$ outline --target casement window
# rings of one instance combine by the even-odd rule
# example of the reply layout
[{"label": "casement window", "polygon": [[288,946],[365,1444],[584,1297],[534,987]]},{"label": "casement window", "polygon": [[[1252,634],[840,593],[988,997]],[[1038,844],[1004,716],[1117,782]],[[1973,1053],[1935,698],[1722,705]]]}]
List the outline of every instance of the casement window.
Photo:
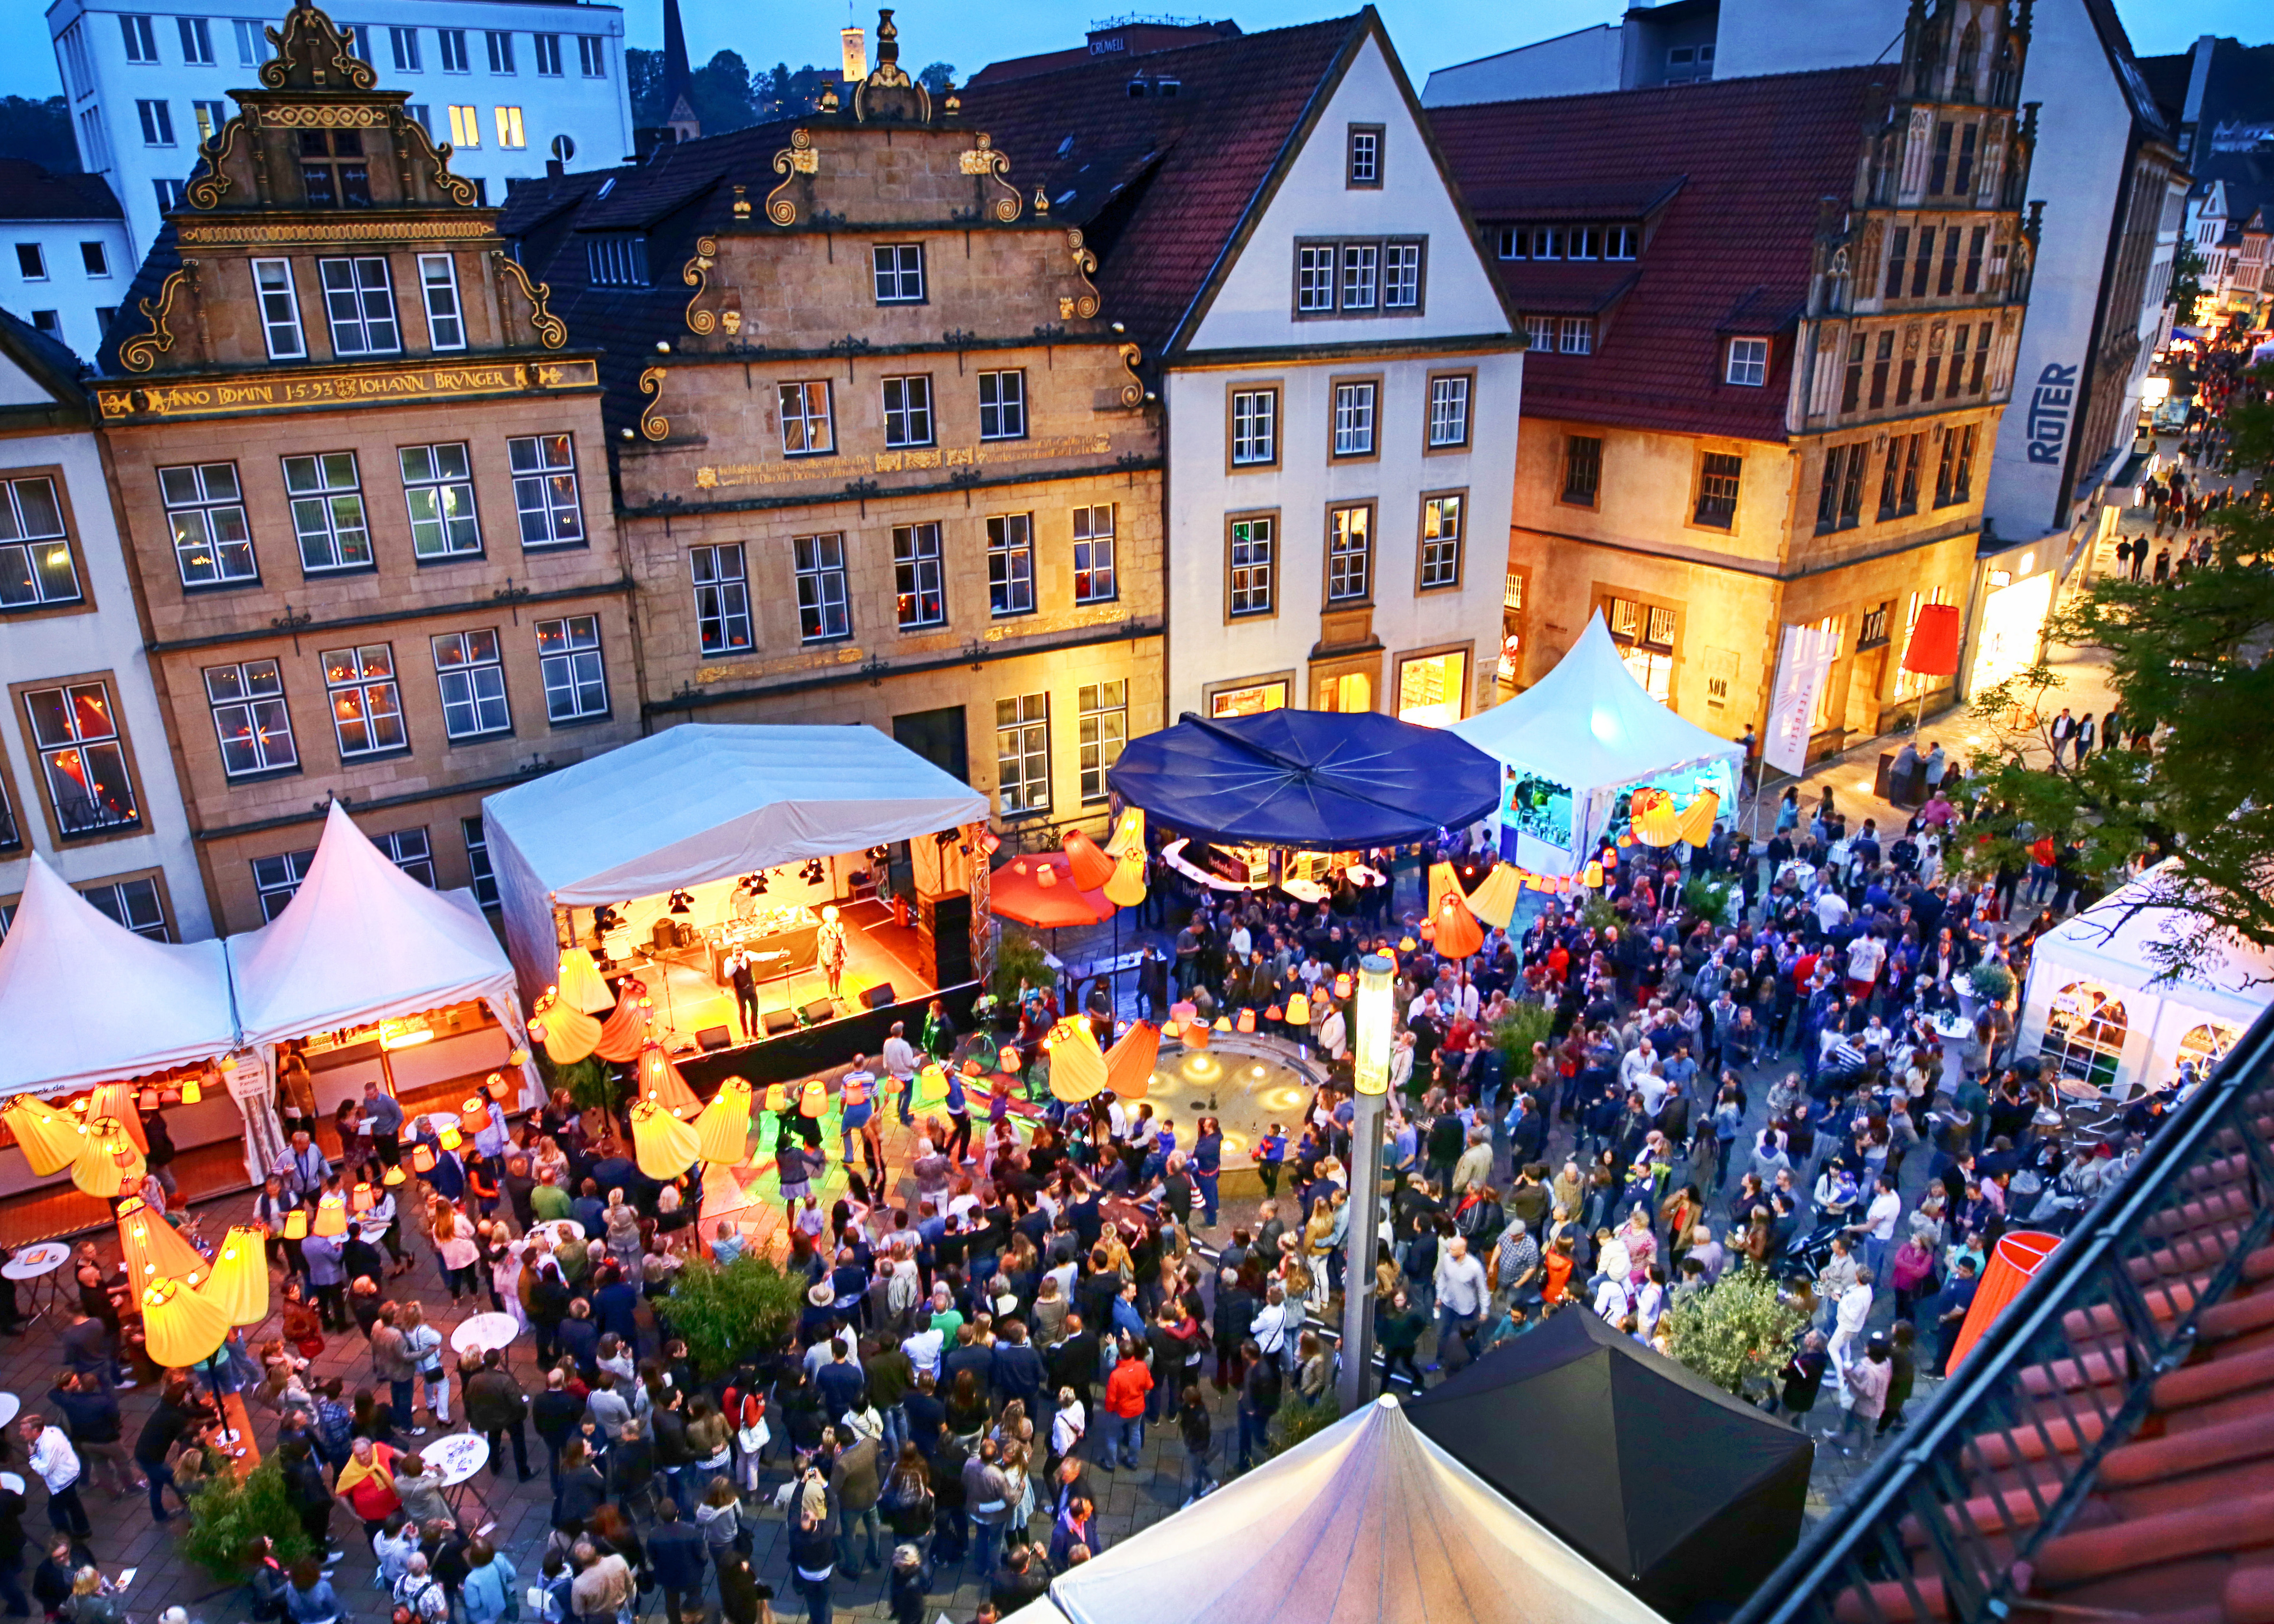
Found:
[{"label": "casement window", "polygon": [[225,103],[220,100],[193,99],[191,103],[198,142],[201,145],[213,139],[225,126],[228,117]]},{"label": "casement window", "polygon": [[421,562],[479,556],[483,550],[466,441],[399,448],[398,456],[410,523],[414,554]]},{"label": "casement window", "polygon": [[1978,292],[1981,286],[1983,264],[1990,235],[1990,229],[1985,226],[1973,228],[1969,236],[1962,290],[1969,295]]},{"label": "casement window", "polygon": [[137,101],[136,105],[144,144],[148,147],[171,147],[176,144],[169,102],[163,100],[142,99]]},{"label": "casement window", "polygon": [[926,447],[935,443],[930,375],[919,374],[883,379],[883,397],[886,447]]},{"label": "casement window", "polygon": [[421,290],[428,326],[430,347],[439,352],[465,349],[466,339],[457,284],[454,255],[441,253],[420,255],[418,260]]},{"label": "casement window", "polygon": [[581,76],[590,79],[605,79],[607,75],[606,41],[604,36],[576,35]]},{"label": "casement window", "polygon": [[1073,511],[1074,600],[1078,605],[1115,601],[1118,594],[1116,559],[1116,505],[1109,503],[1075,508]]},{"label": "casement window", "polygon": [[636,232],[597,232],[585,237],[588,282],[599,286],[648,287],[650,280],[646,236]]},{"label": "casement window", "polygon": [[382,256],[319,259],[318,264],[334,354],[342,358],[399,353],[402,345],[394,304],[388,261]]},{"label": "casement window", "polygon": [[350,451],[282,458],[282,464],[303,570],[309,573],[370,567],[373,553],[355,455]]},{"label": "casement window", "polygon": [[1863,335],[1852,337],[1846,363],[1841,389],[1840,411],[1849,413],[1856,410],[1861,404],[1867,340]]},{"label": "casement window", "polygon": [[1332,455],[1337,457],[1367,457],[1375,455],[1377,404],[1380,384],[1372,380],[1340,382],[1334,386]]},{"label": "casement window", "polygon": [[1896,335],[1893,330],[1882,331],[1878,336],[1871,368],[1869,408],[1874,410],[1883,408],[1887,401],[1890,375],[1893,369]]},{"label": "casement window", "polygon": [[1417,587],[1420,591],[1458,587],[1461,583],[1465,495],[1449,493],[1423,500],[1419,532]]},{"label": "casement window", "polygon": [[1737,337],[1728,341],[1725,381],[1732,386],[1765,387],[1769,357],[1769,341],[1765,338]]},{"label": "casement window", "polygon": [[1051,803],[1049,774],[1049,695],[1041,693],[998,700],[996,716],[998,809],[1005,815],[1047,810]]},{"label": "casement window", "polygon": [[23,701],[42,783],[60,832],[67,838],[109,833],[138,826],[142,819],[109,682],[98,680],[25,691]]},{"label": "casement window", "polygon": [[1422,301],[1423,246],[1419,241],[1385,244],[1382,255],[1382,308],[1387,311],[1418,310]]},{"label": "casement window", "polygon": [[376,835],[372,842],[403,872],[432,890],[436,884],[428,831],[423,827]]},{"label": "casement window", "polygon": [[408,742],[391,645],[383,643],[327,650],[320,655],[337,745],[343,761],[406,748]]},{"label": "casement window", "polygon": [[1870,454],[1868,443],[1860,441],[1827,448],[1820,485],[1816,529],[1818,533],[1855,527],[1859,523],[1864,477]]},{"label": "casement window", "polygon": [[977,381],[981,440],[1009,440],[1024,438],[1028,431],[1023,369],[980,372]]},{"label": "casement window", "polygon": [[1933,268],[1938,228],[1922,226],[1916,235],[1916,252],[1913,263],[1909,297],[1916,298],[1925,296]]},{"label": "casement window", "polygon": [[1035,605],[1031,514],[992,515],[987,518],[989,576],[990,614],[998,618],[1033,613]]},{"label": "casement window", "polygon": [[1371,242],[1345,244],[1342,252],[1340,307],[1345,312],[1369,312],[1376,307],[1379,296],[1381,246]]},{"label": "casement window", "polygon": [[150,940],[165,943],[173,941],[157,882],[154,877],[139,876],[76,887],[81,896],[112,921]]},{"label": "casement window", "polygon": [[0,611],[38,609],[80,602],[84,596],[55,483],[46,476],[0,478]]},{"label": "casement window", "polygon": [[539,654],[540,677],[546,695],[548,720],[556,726],[607,717],[610,706],[597,616],[581,615],[536,622],[535,634]]},{"label": "casement window", "polygon": [[396,72],[418,72],[423,71],[418,28],[410,26],[389,26],[388,33],[393,66]]},{"label": "casement window", "polygon": [[501,659],[501,638],[495,628],[438,635],[430,639],[447,736],[453,742],[511,731],[512,721]]},{"label": "casement window", "polygon": [[1909,228],[1899,227],[1891,231],[1882,297],[1891,299],[1900,297],[1902,293],[1911,233]]},{"label": "casement window", "polygon": [[1882,522],[1916,512],[1918,502],[1918,492],[1924,438],[1924,432],[1890,438],[1882,470],[1878,515]]},{"label": "casement window", "polygon": [[892,533],[897,622],[900,629],[911,631],[945,624],[941,530],[937,522],[894,527]]},{"label": "casement window", "polygon": [[926,299],[923,252],[922,244],[879,244],[872,246],[872,273],[877,304],[922,304]]},{"label": "casement window", "polygon": [[563,433],[509,439],[508,443],[522,544],[524,549],[582,542],[584,538],[572,435]]},{"label": "casement window", "polygon": [[1613,639],[1620,648],[1623,662],[1654,699],[1668,703],[1679,619],[1675,610],[1613,597],[1605,603],[1607,625]]},{"label": "casement window", "polygon": [[1348,127],[1346,154],[1346,187],[1352,189],[1379,189],[1382,184],[1382,147],[1385,132],[1383,125],[1353,124]]},{"label": "casement window", "polygon": [[1231,462],[1235,468],[1271,465],[1276,462],[1276,410],[1279,391],[1273,389],[1235,390],[1231,396]]},{"label": "casement window", "polygon": [[802,643],[812,643],[836,640],[849,636],[849,611],[843,535],[838,533],[794,538],[792,543],[794,574]]},{"label": "casement window", "polygon": [[143,15],[120,15],[119,21],[126,59],[129,63],[154,64],[159,61],[153,18]]},{"label": "casement window", "polygon": [[532,35],[536,59],[536,73],[541,77],[561,77],[563,72],[561,35],[539,33]]},{"label": "casement window", "polygon": [[1533,314],[1523,317],[1528,349],[1543,353],[1553,353],[1555,348],[1556,319],[1552,316]]},{"label": "casement window", "polygon": [[1941,196],[1945,192],[1950,169],[1954,126],[1948,119],[1937,122],[1932,139],[1927,190],[1931,195]]},{"label": "casement window", "polygon": [[493,113],[499,148],[509,150],[525,149],[526,143],[523,109],[516,105],[499,105],[494,107]]},{"label": "casement window", "polygon": [[1980,139],[1980,125],[1970,122],[1960,131],[1959,150],[1953,176],[1952,194],[1961,199],[1971,196],[1975,187],[1976,163]]},{"label": "casement window", "polygon": [[455,150],[476,150],[481,147],[481,128],[478,108],[470,104],[448,104],[448,109],[451,144]]},{"label": "casement window", "polygon": [[1327,600],[1329,605],[1367,602],[1370,598],[1374,577],[1373,538],[1374,508],[1370,503],[1330,507],[1327,519]]},{"label": "casement window", "polygon": [[284,911],[311,868],[315,853],[313,848],[254,859],[250,865],[257,896],[261,905],[265,921],[272,921]]},{"label": "casement window", "polygon": [[1298,246],[1296,308],[1299,314],[1329,314],[1335,308],[1334,283],[1338,249],[1332,244]]},{"label": "casement window", "polygon": [[259,576],[236,463],[226,462],[161,468],[157,472],[181,579],[186,588],[257,583]]},{"label": "casement window", "polygon": [[464,73],[470,71],[467,51],[466,31],[461,28],[445,28],[438,31],[441,71],[448,73]]},{"label": "casement window", "polygon": [[1938,473],[1934,506],[1939,508],[1970,500],[1971,468],[1976,445],[1977,425],[1970,424],[1959,427],[1946,427]]},{"label": "casement window", "polygon": [[206,668],[202,676],[227,777],[248,777],[297,770],[300,764],[277,660],[265,659]]},{"label": "casement window", "polygon": [[1984,321],[1977,327],[1974,356],[1966,393],[1977,395],[1983,391],[1985,379],[1985,369],[1990,357],[1992,328],[1991,322]]},{"label": "casement window", "polygon": [[1950,297],[1954,292],[1957,282],[1962,243],[1960,229],[1954,227],[1943,231],[1943,252],[1936,288],[1937,297]]},{"label": "casement window", "polygon": [[1694,511],[1696,523],[1727,530],[1733,526],[1739,497],[1742,462],[1738,455],[1706,453],[1701,455],[1698,495]]},{"label": "casement window", "polygon": [[690,577],[693,586],[700,650],[704,655],[747,651],[755,646],[744,547],[740,543],[696,546],[690,550]]},{"label": "casement window", "polygon": [[[300,131],[297,139],[299,164],[306,202],[311,208],[356,207],[371,205],[368,162],[364,152],[362,132],[352,129]],[[384,259],[371,260],[384,269]]]},{"label": "casement window", "polygon": [[1126,743],[1127,733],[1127,685],[1126,680],[1116,680],[1078,688],[1080,790],[1085,806],[1108,800],[1107,771],[1117,763]]},{"label": "casement window", "polygon": [[508,31],[486,31],[486,37],[489,70],[493,75],[512,75],[516,71],[513,34]]},{"label": "casement window", "polygon": [[1639,244],[1639,227],[1630,225],[1554,227],[1522,226],[1501,228],[1498,236],[1499,258],[1514,260],[1593,259],[1630,261],[1636,258]]},{"label": "casement window", "polygon": [[1425,239],[1393,238],[1328,242],[1303,242],[1296,244],[1294,307],[1298,316],[1370,316],[1380,312],[1418,311],[1423,303]]},{"label": "casement window", "polygon": [[466,852],[471,889],[478,904],[486,911],[496,910],[501,906],[498,886],[486,845],[486,827],[480,816],[461,817],[462,837]]},{"label": "casement window", "polygon": [[789,456],[817,455],[834,451],[831,414],[831,387],[827,380],[783,382],[778,386],[780,424],[784,453]]},{"label": "casement window", "polygon": [[1566,435],[1562,501],[1593,508],[1598,501],[1600,485],[1603,440],[1594,436]]},{"label": "casement window", "polygon": [[1230,520],[1228,526],[1227,569],[1227,613],[1232,618],[1270,615],[1276,610],[1276,518],[1268,515]]},{"label": "casement window", "polygon": [[1470,415],[1472,380],[1465,374],[1430,379],[1427,445],[1432,451],[1465,447],[1470,440]]},{"label": "casement window", "polygon": [[1562,319],[1559,326],[1557,348],[1560,353],[1576,355],[1591,355],[1594,348],[1595,325],[1593,318],[1566,316]]}]

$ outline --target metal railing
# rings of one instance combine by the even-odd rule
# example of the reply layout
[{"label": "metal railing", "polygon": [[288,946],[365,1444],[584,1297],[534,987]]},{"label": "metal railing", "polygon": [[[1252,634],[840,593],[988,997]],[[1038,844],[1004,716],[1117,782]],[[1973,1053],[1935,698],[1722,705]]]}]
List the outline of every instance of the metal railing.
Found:
[{"label": "metal railing", "polygon": [[2103,1461],[2147,1418],[2157,1380],[2187,1363],[2199,1343],[2204,1314],[2229,1298],[2274,1226],[2274,1013],[2238,1041],[2212,1078],[2166,1120],[2130,1172],[2082,1218],[2023,1290],[2007,1304],[1930,1406],[1749,1602],[1736,1624],[1907,1624],[1907,1620],[2006,1619],[2040,1555],[2096,1489]]}]

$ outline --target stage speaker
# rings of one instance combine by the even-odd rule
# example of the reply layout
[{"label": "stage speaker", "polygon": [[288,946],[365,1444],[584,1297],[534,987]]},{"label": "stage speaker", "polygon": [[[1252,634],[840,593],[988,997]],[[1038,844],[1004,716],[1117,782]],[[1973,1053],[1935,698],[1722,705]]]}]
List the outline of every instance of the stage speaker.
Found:
[{"label": "stage speaker", "polygon": [[807,1026],[817,1026],[833,1019],[837,1011],[834,1003],[831,999],[825,998],[810,1001],[797,1011],[799,1021]]},{"label": "stage speaker", "polygon": [[920,898],[919,928],[920,968],[929,972],[932,986],[947,988],[973,979],[970,944],[971,899],[968,893],[957,892]]},{"label": "stage speaker", "polygon": [[798,1025],[797,1015],[787,1009],[764,1011],[762,1024],[764,1032],[769,1038],[794,1031]]},{"label": "stage speaker", "polygon": [[729,1027],[724,1024],[701,1029],[696,1034],[697,1041],[700,1049],[706,1053],[722,1050],[730,1047],[732,1042]]},{"label": "stage speaker", "polygon": [[895,1002],[893,987],[888,982],[877,984],[864,990],[861,996],[861,1002],[863,1007],[871,1011],[887,1007]]}]

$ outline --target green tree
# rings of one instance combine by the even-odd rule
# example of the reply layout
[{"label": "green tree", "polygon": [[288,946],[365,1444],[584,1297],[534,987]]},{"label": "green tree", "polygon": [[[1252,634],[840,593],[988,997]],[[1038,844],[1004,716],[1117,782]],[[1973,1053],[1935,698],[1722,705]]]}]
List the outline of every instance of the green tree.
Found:
[{"label": "green tree", "polygon": [[187,1502],[191,1527],[184,1541],[184,1553],[216,1578],[232,1582],[242,1579],[250,1568],[252,1541],[264,1535],[273,1541],[275,1555],[288,1568],[298,1560],[320,1554],[301,1524],[299,1507],[284,1480],[279,1459],[272,1453],[242,1479],[227,1467],[215,1473],[192,1492]]},{"label": "green tree", "polygon": [[722,49],[692,74],[689,94],[704,135],[715,135],[745,128],[757,121],[750,73],[742,57],[733,50]]},{"label": "green tree", "polygon": [[1760,1266],[1748,1261],[1707,1289],[1676,1299],[1666,1320],[1671,1357],[1697,1374],[1742,1398],[1766,1393],[1803,1327],[1803,1316],[1780,1297],[1775,1281]]},{"label": "green tree", "polygon": [[2172,277],[2166,300],[2174,309],[2174,322],[2178,325],[2194,325],[2198,304],[2202,296],[2202,274],[2206,268],[2205,262],[2185,235],[2181,235],[2176,244]]},{"label": "green tree", "polygon": [[787,1274],[769,1258],[746,1254],[722,1267],[707,1260],[693,1261],[676,1276],[670,1292],[659,1304],[660,1317],[686,1343],[699,1374],[707,1380],[727,1372],[747,1353],[774,1348],[787,1337],[798,1315],[805,1290],[803,1281]]},{"label": "green tree", "polygon": [[945,94],[953,85],[955,71],[953,64],[943,61],[937,61],[925,67],[918,76],[919,79],[930,93],[936,96]]},{"label": "green tree", "polygon": [[28,160],[59,174],[77,173],[80,169],[68,113],[62,95],[34,99],[12,95],[0,96],[0,157]]},{"label": "green tree", "polygon": [[664,100],[664,52],[628,47],[625,53],[629,97],[636,127],[655,127],[666,122],[669,109]]}]

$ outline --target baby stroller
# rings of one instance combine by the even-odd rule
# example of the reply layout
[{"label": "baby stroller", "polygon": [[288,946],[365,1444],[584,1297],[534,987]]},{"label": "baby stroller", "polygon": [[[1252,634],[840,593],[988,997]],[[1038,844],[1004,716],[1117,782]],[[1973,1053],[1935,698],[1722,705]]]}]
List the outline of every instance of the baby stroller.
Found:
[{"label": "baby stroller", "polygon": [[1835,1222],[1817,1226],[1788,1244],[1782,1252],[1769,1260],[1769,1270],[1773,1278],[1785,1282],[1814,1281],[1832,1255],[1833,1241],[1848,1231],[1846,1223]]}]

